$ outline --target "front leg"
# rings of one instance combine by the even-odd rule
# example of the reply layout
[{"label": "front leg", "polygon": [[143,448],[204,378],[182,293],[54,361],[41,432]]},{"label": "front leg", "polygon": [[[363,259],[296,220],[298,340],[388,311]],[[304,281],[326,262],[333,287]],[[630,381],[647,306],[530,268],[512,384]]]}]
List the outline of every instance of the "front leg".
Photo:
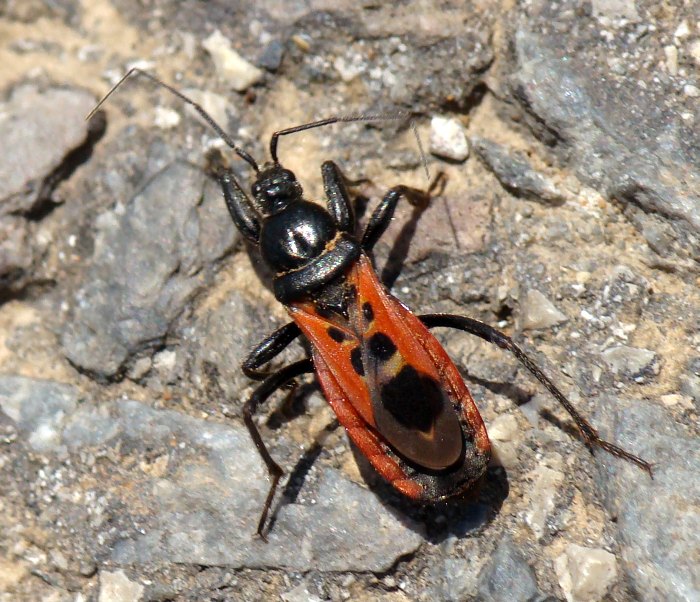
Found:
[{"label": "front leg", "polygon": [[439,327],[447,327],[457,329],[475,335],[512,353],[527,369],[553,396],[560,403],[573,419],[577,425],[589,449],[600,448],[615,456],[635,464],[647,472],[652,476],[652,467],[648,462],[601,438],[596,429],[576,410],[574,406],[524,351],[515,344],[510,337],[490,326],[477,320],[463,316],[447,314],[431,314],[418,317],[428,328]]},{"label": "front leg", "polygon": [[268,513],[279,481],[284,472],[271,456],[262,438],[254,421],[253,417],[259,405],[265,401],[278,389],[294,378],[306,373],[313,372],[313,363],[309,358],[292,364],[267,377],[252,394],[244,406],[243,411],[244,422],[256,447],[266,466],[271,480],[271,484],[263,508],[257,529],[257,534],[265,541],[263,532]]},{"label": "front leg", "polygon": [[244,236],[251,242],[255,244],[259,243],[259,238],[261,227],[260,222],[261,218],[248,197],[235,178],[233,172],[229,169],[221,168],[216,175],[221,185],[227,207],[234,223]]},{"label": "front leg", "polygon": [[327,202],[327,208],[339,230],[346,232],[354,233],[356,221],[353,206],[348,193],[346,185],[346,180],[339,167],[333,161],[325,161],[322,166],[322,174]]},{"label": "front leg", "polygon": [[241,367],[245,375],[254,380],[262,380],[269,376],[269,372],[258,370],[259,367],[270,361],[280,353],[295,339],[302,333],[295,322],[290,322],[275,331],[258,344],[249,354],[244,361]]}]

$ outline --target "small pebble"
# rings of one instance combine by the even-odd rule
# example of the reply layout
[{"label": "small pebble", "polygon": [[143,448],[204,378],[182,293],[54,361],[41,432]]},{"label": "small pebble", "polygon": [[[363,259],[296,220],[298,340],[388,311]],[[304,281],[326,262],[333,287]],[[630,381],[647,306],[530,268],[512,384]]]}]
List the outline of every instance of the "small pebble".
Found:
[{"label": "small pebble", "polygon": [[526,292],[524,300],[521,303],[521,328],[527,330],[547,328],[566,322],[568,318],[554,306],[554,304],[543,294],[539,291],[531,289]]},{"label": "small pebble", "polygon": [[98,602],[137,602],[141,597],[144,591],[144,587],[140,584],[129,580],[123,570],[119,570],[114,572],[108,572],[104,571],[100,573],[100,589],[98,598]]},{"label": "small pebble", "polygon": [[263,79],[263,72],[259,69],[244,59],[232,48],[230,40],[217,30],[203,41],[202,45],[212,57],[218,75],[228,83],[235,90],[241,92]]},{"label": "small pebble", "polygon": [[462,162],[466,160],[469,154],[469,146],[463,126],[457,120],[443,117],[436,116],[431,119],[430,152],[434,155],[448,159],[453,161]]},{"label": "small pebble", "polygon": [[568,602],[591,602],[603,599],[611,585],[615,582],[617,575],[617,562],[614,555],[602,549],[595,549],[583,547],[575,544],[569,544],[564,552],[555,560],[555,569],[561,587]]}]

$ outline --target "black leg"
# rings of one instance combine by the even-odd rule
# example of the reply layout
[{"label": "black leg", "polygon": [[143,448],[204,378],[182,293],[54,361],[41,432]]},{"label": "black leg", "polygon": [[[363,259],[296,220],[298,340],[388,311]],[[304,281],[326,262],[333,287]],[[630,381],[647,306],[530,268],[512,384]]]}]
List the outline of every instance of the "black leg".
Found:
[{"label": "black leg", "polygon": [[271,375],[259,385],[245,404],[243,410],[244,422],[259,453],[266,465],[271,481],[270,489],[266,498],[258,525],[257,534],[265,541],[263,531],[268,514],[279,481],[284,472],[272,458],[254,422],[253,417],[259,405],[268,399],[279,388],[294,378],[306,373],[313,372],[313,363],[309,358],[292,364]]},{"label": "black leg", "polygon": [[258,243],[261,226],[260,221],[261,217],[255,209],[251,201],[236,180],[232,171],[228,169],[221,169],[217,174],[224,196],[227,207],[232,218],[235,224],[247,239],[256,244]]},{"label": "black leg", "polygon": [[439,327],[448,327],[464,331],[477,336],[512,353],[544,386],[565,409],[576,423],[588,447],[592,450],[596,447],[603,449],[613,455],[626,460],[635,464],[652,475],[652,468],[649,463],[600,437],[596,429],[576,410],[572,404],[554,384],[527,355],[527,354],[514,343],[511,338],[490,326],[477,320],[462,316],[446,314],[431,314],[418,317],[428,328]]},{"label": "black leg", "polygon": [[442,192],[446,179],[445,172],[439,172],[426,191],[401,185],[391,188],[384,197],[372,215],[366,227],[362,237],[361,245],[366,251],[370,251],[386,230],[392,218],[397,204],[402,196],[406,198],[412,206],[423,209],[427,208],[431,198],[435,194],[435,190],[439,188],[438,195]]},{"label": "black leg", "polygon": [[355,229],[355,218],[353,206],[346,188],[346,179],[337,165],[331,161],[325,161],[322,166],[322,174],[327,202],[327,207],[336,224],[340,230],[345,232],[354,233]]},{"label": "black leg", "polygon": [[290,322],[272,333],[261,342],[252,350],[244,361],[241,367],[245,375],[254,380],[262,380],[269,376],[269,372],[257,370],[260,366],[270,361],[282,351],[297,337],[302,333],[299,328],[294,322]]}]

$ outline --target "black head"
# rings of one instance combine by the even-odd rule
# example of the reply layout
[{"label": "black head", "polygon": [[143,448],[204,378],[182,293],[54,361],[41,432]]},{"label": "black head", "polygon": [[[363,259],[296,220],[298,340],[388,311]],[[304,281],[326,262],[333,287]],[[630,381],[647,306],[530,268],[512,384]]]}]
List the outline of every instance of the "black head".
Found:
[{"label": "black head", "polygon": [[264,215],[274,214],[282,210],[290,204],[301,200],[303,191],[293,172],[284,168],[279,163],[267,164],[264,169],[258,173],[252,186],[251,191],[258,209]]}]

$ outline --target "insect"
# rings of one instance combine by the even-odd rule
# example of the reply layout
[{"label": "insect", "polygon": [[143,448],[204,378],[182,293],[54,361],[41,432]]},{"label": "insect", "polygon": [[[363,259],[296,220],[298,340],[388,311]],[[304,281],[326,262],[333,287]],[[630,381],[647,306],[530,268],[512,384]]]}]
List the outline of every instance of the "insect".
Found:
[{"label": "insect", "polygon": [[[231,218],[242,234],[259,249],[262,259],[274,273],[274,295],[285,307],[292,320],[268,336],[251,351],[241,366],[249,378],[262,381],[243,406],[244,422],[272,480],[256,531],[263,539],[267,517],[283,471],[270,454],[253,419],[257,410],[274,392],[301,375],[314,372],[326,398],[351,440],[382,477],[405,496],[417,501],[431,503],[459,495],[469,489],[485,474],[490,457],[490,444],[482,418],[456,366],[429,330],[438,327],[457,329],[479,337],[512,353],[570,414],[589,449],[600,448],[653,474],[650,463],[601,438],[594,428],[529,357],[507,335],[476,319],[450,314],[415,315],[385,289],[374,270],[369,255],[388,226],[401,197],[416,206],[428,204],[432,192],[399,185],[390,189],[375,209],[362,232],[358,234],[354,209],[339,167],[331,161],[324,162],[321,168],[326,198],[325,207],[306,200],[294,174],[282,166],[277,155],[278,140],[282,136],[343,121],[367,121],[379,117],[363,116],[333,117],[277,131],[270,137],[270,161],[261,166],[232,140],[197,103],[148,73],[132,68],[94,108],[88,119],[131,74],[141,74],[193,107],[232,150],[255,171],[250,197],[235,179],[232,171],[224,167],[218,175]],[[260,369],[300,336],[310,343],[311,355],[270,374]]]}]

